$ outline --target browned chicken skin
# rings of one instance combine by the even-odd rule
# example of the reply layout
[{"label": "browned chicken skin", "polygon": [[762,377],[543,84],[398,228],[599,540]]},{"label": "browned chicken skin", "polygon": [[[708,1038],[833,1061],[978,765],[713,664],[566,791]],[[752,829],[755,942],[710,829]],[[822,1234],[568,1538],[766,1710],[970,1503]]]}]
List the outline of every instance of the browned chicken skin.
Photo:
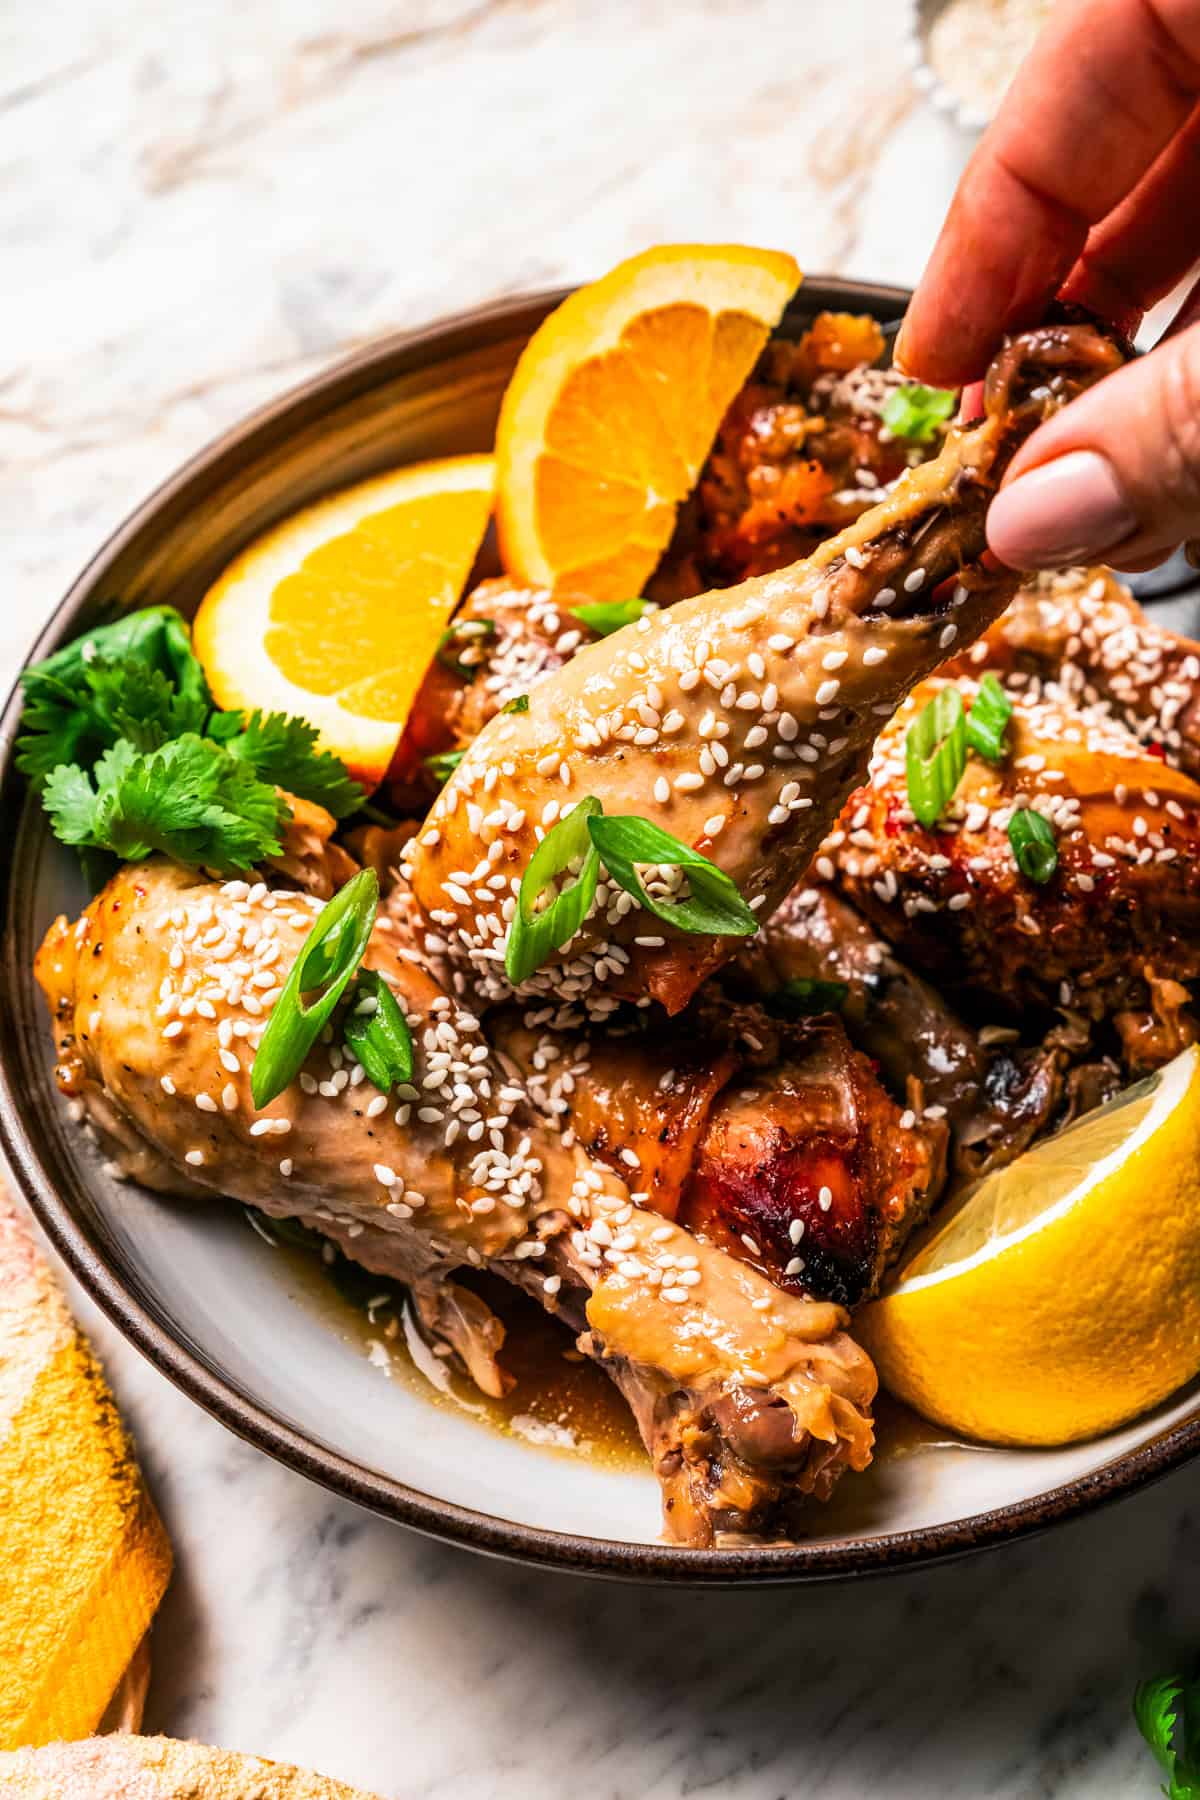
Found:
[{"label": "browned chicken skin", "polygon": [[866,1058],[853,1049],[833,1016],[788,1022],[773,1019],[759,1008],[701,1001],[674,1021],[641,1017],[633,1025],[599,1032],[567,1032],[526,1025],[519,1014],[497,1018],[491,1028],[498,1044],[522,1071],[535,1104],[567,1125],[576,1142],[631,1183],[636,1199],[761,1270],[782,1288],[853,1306],[877,1290],[888,1262],[940,1192],[947,1128],[933,1118],[919,1126],[883,1091]]},{"label": "browned chicken skin", "polygon": [[[1019,1155],[1065,1106],[1066,1050],[1053,1044],[1021,1048],[1012,1029],[992,1028],[986,1048],[978,1033],[952,1010],[939,990],[901,962],[888,942],[843,896],[819,880],[799,885],[739,956],[732,972],[733,983],[759,995],[768,1003],[786,1003],[790,989],[822,983],[842,988],[839,1013],[853,1041],[874,1060],[893,1094],[905,1102],[915,1129],[927,1132],[943,1121],[951,1136],[950,1159],[955,1176],[969,1181]],[[935,1181],[933,1202],[941,1185]]]},{"label": "browned chicken skin", "polygon": [[[869,783],[853,798],[815,865],[818,876],[836,881],[906,959],[948,987],[973,989],[1015,1014],[1023,1007],[1062,1008],[1092,1021],[1113,1020],[1130,1068],[1156,1065],[1193,1040],[1195,1030],[1184,983],[1200,974],[1200,785],[1146,752],[1116,719],[1077,709],[1047,691],[1014,690],[1009,753],[998,767],[971,756],[961,783],[934,828],[919,826],[908,807],[903,744],[908,727],[939,684],[931,681],[910,698],[880,740]],[[1051,820],[1057,836],[1058,869],[1043,887],[1018,870],[1006,830],[1013,810],[1030,804]],[[977,684],[964,677],[959,680],[969,706]]]},{"label": "browned chicken skin", "polygon": [[[368,954],[408,1016],[416,1050],[413,1084],[384,1104],[335,1042],[315,1049],[299,1079],[258,1113],[248,1091],[253,1049],[316,911],[308,896],[244,882],[214,884],[171,864],[151,862],[123,869],[73,924],[61,918],[48,933],[36,967],[55,1023],[61,1086],[84,1102],[106,1142],[136,1158],[136,1173],[163,1186],[221,1194],[306,1223],[365,1266],[409,1282],[433,1321],[440,1292],[459,1266],[488,1267],[531,1293],[578,1331],[580,1345],[612,1374],[633,1406],[663,1485],[668,1530],[681,1541],[706,1544],[729,1532],[787,1534],[803,1496],[828,1493],[841,1468],[865,1466],[870,1456],[874,1371],[846,1334],[840,1309],[782,1293],[757,1273],[630,1200],[626,1185],[540,1119],[520,1084],[498,1065],[474,1019],[398,946],[390,919],[379,921]],[[498,1341],[484,1323],[476,1336],[485,1385]],[[473,1321],[452,1307],[449,1343]]]}]

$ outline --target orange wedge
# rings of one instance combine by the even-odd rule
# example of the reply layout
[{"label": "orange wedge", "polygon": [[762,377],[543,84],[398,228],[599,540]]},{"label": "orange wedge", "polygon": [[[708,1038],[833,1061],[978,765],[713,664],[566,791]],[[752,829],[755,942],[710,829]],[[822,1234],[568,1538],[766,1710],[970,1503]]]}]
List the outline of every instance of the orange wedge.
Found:
[{"label": "orange wedge", "polygon": [[602,279],[574,293],[539,327],[521,357],[504,398],[497,431],[497,522],[503,559],[510,573],[534,585],[566,582],[598,599],[635,597],[657,564],[672,535],[679,505],[695,484],[724,413],[744,382],[801,278],[795,260],[781,252],[729,245],[660,246],[622,263]]},{"label": "orange wedge", "polygon": [[274,527],[244,550],[204,598],[195,622],[194,645],[218,704],[228,708],[279,710],[304,716],[320,733],[321,746],[341,757],[355,777],[371,789],[383,779],[419,686],[471,570],[491,513],[495,464],[490,456],[472,455],[418,464],[365,481],[310,506]]}]

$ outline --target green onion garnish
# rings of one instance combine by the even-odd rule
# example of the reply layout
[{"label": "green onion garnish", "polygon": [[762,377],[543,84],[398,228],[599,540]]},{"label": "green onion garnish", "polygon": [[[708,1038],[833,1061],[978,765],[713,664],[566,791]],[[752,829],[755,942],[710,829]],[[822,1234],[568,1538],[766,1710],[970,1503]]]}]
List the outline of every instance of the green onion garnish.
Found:
[{"label": "green onion garnish", "polygon": [[379,887],[375,870],[365,869],[350,879],[317,915],[274,1006],[251,1068],[251,1089],[255,1107],[261,1109],[282,1092],[295,1077],[357,969],[366,950],[377,911]]},{"label": "green onion garnish", "polygon": [[463,758],[465,752],[462,748],[432,754],[424,758],[423,765],[433,778],[443,785],[448,780]]},{"label": "green onion garnish", "polygon": [[394,1084],[410,1081],[413,1065],[413,1047],[408,1023],[389,985],[377,971],[365,970],[359,976],[352,1005],[343,1022],[343,1038],[362,1065],[370,1082],[382,1093],[388,1094]]},{"label": "green onion garnish", "polygon": [[966,734],[968,746],[991,763],[1001,761],[1006,753],[1004,734],[1013,710],[1012,703],[995,675],[987,672],[980,683],[976,697],[966,717]]},{"label": "green onion garnish", "polygon": [[504,714],[520,714],[529,712],[529,699],[528,694],[519,694],[510,699],[502,708]]},{"label": "green onion garnish", "polygon": [[892,435],[916,443],[930,443],[935,436],[937,427],[952,416],[958,397],[953,391],[927,387],[920,384],[907,384],[892,391],[882,409],[882,423]]},{"label": "green onion garnish", "polygon": [[1059,864],[1055,833],[1049,821],[1041,813],[1026,807],[1014,813],[1008,825],[1008,837],[1020,873],[1041,886],[1050,880]]},{"label": "green onion garnish", "polygon": [[436,658],[441,664],[466,682],[472,682],[478,670],[479,660],[468,663],[450,653],[449,646],[456,645],[463,649],[469,648],[473,643],[496,636],[497,627],[494,620],[486,618],[454,621],[441,633],[435,653]]},{"label": "green onion garnish", "polygon": [[[588,821],[588,831],[609,875],[647,910],[683,931],[722,936],[748,936],[757,932],[758,922],[730,877],[706,857],[660,827],[639,816],[591,816]],[[667,864],[687,869],[690,898],[666,900],[650,896],[636,870],[635,864]]]},{"label": "green onion garnish", "polygon": [[572,615],[602,637],[610,635],[637,621],[653,604],[642,597],[615,601],[591,602],[570,609]]},{"label": "green onion garnish", "polygon": [[[601,802],[590,795],[579,802],[567,816],[554,825],[536,849],[523,876],[508,936],[505,958],[506,977],[516,987],[577,933],[593,901],[599,876],[600,857],[589,837],[589,824],[601,811]],[[573,864],[579,864],[577,872],[543,907],[538,904]]]},{"label": "green onion garnish", "polygon": [[956,789],[966,766],[967,744],[961,694],[957,686],[948,683],[927,703],[908,730],[906,741],[906,772],[909,803],[918,821],[928,827],[934,824]]},{"label": "green onion garnish", "polygon": [[813,978],[793,978],[783,981],[768,999],[768,1010],[789,1017],[801,1017],[841,1010],[849,991],[847,983]]}]

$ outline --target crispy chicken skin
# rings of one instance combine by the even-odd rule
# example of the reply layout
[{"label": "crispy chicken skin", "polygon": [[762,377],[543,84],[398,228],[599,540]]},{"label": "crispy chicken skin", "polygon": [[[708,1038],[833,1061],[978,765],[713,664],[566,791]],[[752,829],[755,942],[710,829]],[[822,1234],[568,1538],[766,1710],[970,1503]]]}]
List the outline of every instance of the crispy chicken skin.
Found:
[{"label": "crispy chicken skin", "polygon": [[[719,863],[766,918],[804,869],[864,768],[880,723],[955,642],[970,642],[997,616],[1017,577],[981,567],[986,507],[1008,458],[1042,416],[1121,362],[1121,350],[1089,325],[1055,325],[1024,334],[1007,345],[989,371],[982,422],[950,433],[938,458],[908,472],[887,499],[796,567],[674,605],[583,651],[531,691],[528,711],[496,717],[476,738],[413,843],[405,873],[438,941],[485,999],[504,997],[503,945],[520,878],[541,836],[569,802],[594,794],[609,812],[646,814]],[[585,999],[590,992],[655,1000],[677,1012],[734,947],[732,939],[689,936],[646,916],[617,888],[602,882],[591,914],[568,948],[529,979],[527,990]],[[683,877],[676,867],[661,873],[666,892]]]},{"label": "crispy chicken skin", "polygon": [[[903,957],[949,988],[971,988],[1014,1014],[1027,1007],[1064,1008],[1090,1021],[1113,1021],[1129,1068],[1155,1066],[1192,1041],[1196,1031],[1184,982],[1200,976],[1200,785],[1147,752],[1118,720],[1077,709],[1046,691],[1014,690],[1009,754],[998,767],[971,756],[962,780],[935,828],[917,825],[908,805],[903,741],[914,716],[936,691],[940,677],[915,692],[880,739],[869,784],[854,796],[814,866],[870,917]],[[1049,882],[1039,886],[1020,874],[1006,832],[1013,810],[1026,804],[1047,815],[1056,831],[1059,864]],[[966,706],[977,684],[960,677]]]},{"label": "crispy chicken skin", "polygon": [[[434,1320],[440,1291],[457,1268],[486,1266],[524,1288],[578,1332],[580,1346],[607,1368],[631,1402],[662,1483],[668,1532],[681,1542],[705,1545],[731,1533],[780,1536],[794,1530],[796,1509],[807,1494],[827,1495],[841,1470],[869,1462],[875,1371],[844,1331],[845,1314],[835,1305],[799,1299],[630,1199],[625,1184],[542,1121],[509,1071],[498,1063],[475,1020],[398,946],[388,918],[378,924],[366,960],[385,977],[409,1019],[415,1046],[414,1086],[382,1109],[335,1045],[317,1047],[299,1079],[258,1114],[248,1092],[253,1049],[318,906],[305,895],[240,882],[215,884],[172,864],[153,860],[119,872],[74,924],[58,919],[39,952],[37,973],[52,1013],[62,1089],[83,1101],[107,1144],[135,1155],[137,1172],[183,1191],[221,1194],[300,1221],[331,1238],[364,1266],[409,1282]],[[479,1350],[486,1382],[497,1345],[495,1329]],[[454,1308],[448,1344],[473,1324]]]},{"label": "crispy chicken skin", "polygon": [[1009,1043],[1015,1032],[1000,1032],[1000,1044],[986,1049],[977,1032],[953,1011],[939,990],[901,962],[888,942],[844,897],[820,880],[800,884],[740,954],[731,971],[731,984],[775,1004],[785,1003],[793,983],[834,982],[845,990],[839,1013],[852,1040],[871,1057],[894,1095],[903,1101],[914,1131],[929,1133],[943,1120],[950,1135],[950,1162],[955,1177],[969,1181],[1019,1155],[1048,1124],[1064,1102],[1065,1050],[1047,1044],[1028,1049]]},{"label": "crispy chicken skin", "polygon": [[1167,761],[1200,779],[1200,645],[1153,622],[1110,569],[1067,570],[1021,588],[1012,604],[970,654],[966,667],[977,673],[986,668],[1007,672],[1014,685],[1049,681],[1065,697],[1082,706],[1105,704],[1148,749],[1161,751]]},{"label": "crispy chicken skin", "polygon": [[786,1290],[852,1306],[876,1292],[889,1261],[924,1216],[943,1183],[946,1127],[932,1118],[924,1128],[901,1124],[901,1110],[883,1090],[866,1058],[853,1049],[836,1017],[778,1022],[757,1007],[701,1000],[675,1020],[644,1016],[625,1030],[567,1032],[527,1025],[516,1010],[495,1020],[494,1040],[516,1063],[539,1110],[567,1125],[578,1143],[629,1182],[637,1200],[753,1265]]}]

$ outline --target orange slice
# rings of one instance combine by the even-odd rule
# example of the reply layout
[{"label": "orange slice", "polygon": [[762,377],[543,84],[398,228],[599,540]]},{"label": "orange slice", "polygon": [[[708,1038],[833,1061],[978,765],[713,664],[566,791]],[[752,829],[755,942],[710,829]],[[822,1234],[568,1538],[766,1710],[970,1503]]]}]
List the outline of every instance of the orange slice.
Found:
[{"label": "orange slice", "polygon": [[660,246],[620,264],[602,279],[574,293],[540,326],[521,356],[504,398],[497,431],[497,521],[503,558],[509,572],[535,586],[566,582],[598,599],[635,597],[653,571],[671,538],[679,505],[695,485],[724,413],[746,379],[801,278],[796,262],[786,253],[736,246]]},{"label": "orange slice", "polygon": [[420,683],[467,580],[491,513],[495,464],[490,456],[472,455],[414,465],[352,486],[282,521],[244,550],[205,596],[195,622],[194,643],[216,700],[222,707],[287,711],[304,716],[319,730],[322,747],[340,756],[358,780],[373,788],[385,774]]}]

